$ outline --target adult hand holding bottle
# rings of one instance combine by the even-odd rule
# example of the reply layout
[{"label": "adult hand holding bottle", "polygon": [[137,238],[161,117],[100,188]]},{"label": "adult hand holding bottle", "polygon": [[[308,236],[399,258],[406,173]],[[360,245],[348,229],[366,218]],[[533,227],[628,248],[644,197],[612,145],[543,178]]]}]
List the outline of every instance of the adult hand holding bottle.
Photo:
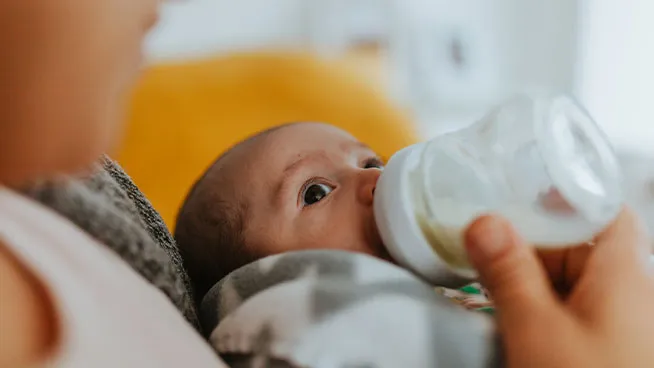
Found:
[{"label": "adult hand holding bottle", "polygon": [[[560,254],[542,263],[535,250],[520,237],[506,220],[495,216],[486,216],[476,220],[466,231],[466,246],[470,260],[478,271],[482,282],[489,290],[497,309],[498,326],[503,338],[506,363],[510,367],[654,367],[654,315],[654,274],[650,259],[650,243],[642,225],[628,208],[594,241],[595,245]],[[568,286],[563,294],[558,292],[556,284],[564,284]]]}]

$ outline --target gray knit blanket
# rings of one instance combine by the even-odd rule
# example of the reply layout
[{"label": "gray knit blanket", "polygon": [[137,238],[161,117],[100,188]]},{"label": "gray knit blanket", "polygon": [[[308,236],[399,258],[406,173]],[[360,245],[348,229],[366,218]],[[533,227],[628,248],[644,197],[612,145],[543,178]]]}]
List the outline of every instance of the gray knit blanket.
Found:
[{"label": "gray knit blanket", "polygon": [[133,268],[152,284],[166,294],[173,303],[193,326],[198,327],[197,315],[193,302],[191,286],[175,241],[160,216],[122,168],[107,157],[103,157],[88,176],[75,178],[67,177],[52,181],[36,183],[30,187],[25,189],[24,193],[53,209],[114,251]]},{"label": "gray knit blanket", "polygon": [[500,351],[492,317],[484,313],[469,311],[455,304],[405,270],[383,261],[365,255],[327,250],[292,252],[265,258],[238,269],[213,287],[204,299],[200,309],[200,322],[213,347],[231,367],[277,367],[360,368],[435,367],[477,368],[501,366]]}]

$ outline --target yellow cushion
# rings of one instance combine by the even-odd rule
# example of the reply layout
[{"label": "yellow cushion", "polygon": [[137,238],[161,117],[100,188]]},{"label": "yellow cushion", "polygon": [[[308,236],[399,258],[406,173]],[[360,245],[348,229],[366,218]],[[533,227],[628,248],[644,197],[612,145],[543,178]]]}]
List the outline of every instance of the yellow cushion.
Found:
[{"label": "yellow cushion", "polygon": [[315,121],[328,122],[349,131],[386,158],[397,150],[416,141],[416,132],[403,114],[398,111],[379,93],[350,69],[338,63],[321,61],[304,54],[272,53],[245,53],[220,58],[189,63],[160,65],[149,68],[136,90],[129,116],[125,139],[116,157],[161,214],[168,225],[172,228],[178,208],[191,185],[217,156],[237,142],[258,131],[280,124],[299,121]]}]

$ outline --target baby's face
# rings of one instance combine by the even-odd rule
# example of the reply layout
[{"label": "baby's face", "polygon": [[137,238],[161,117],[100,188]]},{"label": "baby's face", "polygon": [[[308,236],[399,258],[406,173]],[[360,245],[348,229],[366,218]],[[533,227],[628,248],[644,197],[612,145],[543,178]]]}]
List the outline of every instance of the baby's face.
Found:
[{"label": "baby's face", "polygon": [[246,245],[251,253],[259,257],[288,251],[304,249],[340,249],[370,254],[382,258],[387,258],[373,218],[373,199],[376,183],[383,168],[383,163],[373,151],[348,134],[334,127],[321,124],[308,123],[287,126],[275,131],[235,151],[229,161],[233,164],[234,194],[246,207],[244,236]]}]

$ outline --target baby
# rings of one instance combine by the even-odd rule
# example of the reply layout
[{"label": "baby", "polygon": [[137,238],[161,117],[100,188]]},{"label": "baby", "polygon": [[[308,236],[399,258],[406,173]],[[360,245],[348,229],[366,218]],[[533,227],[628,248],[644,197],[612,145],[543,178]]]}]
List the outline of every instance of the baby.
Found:
[{"label": "baby", "polygon": [[389,259],[376,228],[373,213],[373,201],[376,183],[383,169],[383,161],[369,148],[347,133],[330,125],[315,123],[297,123],[271,129],[241,142],[219,158],[207,171],[191,190],[178,216],[175,235],[199,299],[218,281],[232,271],[250,262],[273,254],[302,249],[337,249],[364,253],[385,259]]},{"label": "baby", "polygon": [[[344,131],[329,125],[316,123],[296,123],[268,130],[240,143],[219,158],[193,187],[179,213],[176,229],[176,237],[198,298],[202,297],[215,283],[232,271],[246,264],[270,255],[301,249],[336,249],[364,253],[390,261],[378,233],[373,214],[373,201],[376,183],[383,169],[383,161],[369,148]],[[476,293],[443,290],[446,295],[472,309],[488,307],[483,291]]]}]

